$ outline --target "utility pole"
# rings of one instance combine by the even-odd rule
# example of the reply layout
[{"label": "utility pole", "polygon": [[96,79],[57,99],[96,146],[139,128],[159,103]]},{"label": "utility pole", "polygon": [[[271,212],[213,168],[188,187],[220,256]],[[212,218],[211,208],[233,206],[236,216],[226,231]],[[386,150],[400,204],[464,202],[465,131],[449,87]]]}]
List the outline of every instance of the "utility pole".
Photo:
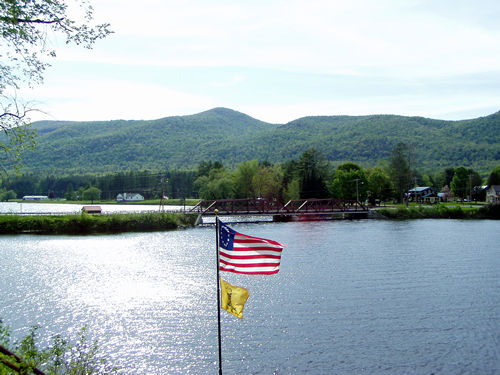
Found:
[{"label": "utility pole", "polygon": [[160,177],[161,190],[161,194],[159,210],[160,212],[164,212],[164,180],[163,173]]},{"label": "utility pole", "polygon": [[355,178],[357,179],[352,180],[356,182],[356,204],[359,205],[359,189],[358,184],[360,180],[359,178]]},{"label": "utility pole", "polygon": [[409,194],[410,186],[412,178],[412,170],[413,154],[414,144],[410,143],[407,147],[407,152],[408,177],[407,183],[406,202],[406,207],[408,207],[409,203]]},{"label": "utility pole", "polygon": [[471,204],[472,198],[472,174],[469,170],[469,205]]},{"label": "utility pole", "polygon": [[359,190],[358,185],[359,179],[356,179],[356,190],[357,202],[359,202]]}]

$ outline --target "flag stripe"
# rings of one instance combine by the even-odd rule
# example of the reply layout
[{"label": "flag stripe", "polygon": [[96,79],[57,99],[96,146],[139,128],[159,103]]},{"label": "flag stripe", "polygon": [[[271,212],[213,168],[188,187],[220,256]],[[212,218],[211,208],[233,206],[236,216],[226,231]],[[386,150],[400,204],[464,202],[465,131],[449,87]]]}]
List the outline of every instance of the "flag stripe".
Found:
[{"label": "flag stripe", "polygon": [[281,248],[282,246],[276,244],[272,244],[267,242],[249,241],[242,241],[235,239],[234,241],[234,245],[238,245],[243,247],[246,246],[259,246],[273,248]]},{"label": "flag stripe", "polygon": [[279,272],[279,269],[278,269],[274,271],[268,271],[260,270],[253,272],[247,272],[242,270],[234,271],[236,270],[222,269],[221,267],[221,271],[232,272],[240,274],[253,275],[270,275],[275,274]]},{"label": "flag stripe", "polygon": [[236,255],[226,253],[221,251],[220,255],[230,259],[278,259],[282,258],[278,255],[244,255],[234,254]]},{"label": "flag stripe", "polygon": [[259,255],[280,256],[281,256],[281,251],[273,250],[275,249],[269,250],[268,249],[262,250],[255,250],[251,249],[239,250],[241,249],[229,250],[221,249],[221,252],[232,255],[242,255],[246,256]]},{"label": "flag stripe", "polygon": [[280,249],[267,247],[265,246],[240,246],[242,247],[236,245],[236,243],[233,249],[234,250],[242,250],[240,251],[249,250],[272,250],[281,252],[281,247]]},{"label": "flag stripe", "polygon": [[240,263],[228,262],[221,258],[220,262],[228,266],[241,267],[278,267],[280,263],[278,262],[269,263],[265,262],[259,263],[255,262],[247,263]]},{"label": "flag stripe", "polygon": [[249,259],[233,258],[229,258],[221,254],[220,258],[224,260],[229,263],[236,264],[249,264],[262,263],[275,264],[279,264],[281,259],[277,258],[272,258],[274,259],[266,258],[259,258],[257,259],[253,258]]},{"label": "flag stripe", "polygon": [[263,250],[268,250],[281,251],[283,247],[271,246],[267,246],[260,244],[240,244],[236,243],[234,244],[233,245],[233,250],[244,250],[248,249]]},{"label": "flag stripe", "polygon": [[239,236],[235,236],[234,241],[236,243],[253,243],[264,244],[269,246],[282,247],[282,245],[274,241],[262,239],[260,240],[261,239],[249,238],[251,239],[245,238],[239,238]]},{"label": "flag stripe", "polygon": [[274,274],[279,272],[279,267],[270,268],[268,267],[257,267],[248,269],[240,268],[236,269],[228,267],[223,267],[221,264],[220,270],[222,271],[238,273],[243,274],[256,275],[260,274],[261,275],[265,274],[266,275]]}]

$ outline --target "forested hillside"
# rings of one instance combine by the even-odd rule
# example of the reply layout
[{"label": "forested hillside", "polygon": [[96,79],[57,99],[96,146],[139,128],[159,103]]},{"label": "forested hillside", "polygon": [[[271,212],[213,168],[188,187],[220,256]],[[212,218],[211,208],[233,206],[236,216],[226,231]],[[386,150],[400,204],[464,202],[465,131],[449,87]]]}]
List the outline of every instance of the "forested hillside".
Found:
[{"label": "forested hillside", "polygon": [[217,108],[194,115],[169,117],[150,121],[58,122],[46,121],[33,124],[39,133],[36,150],[23,154],[25,172],[48,173],[52,174],[108,172],[126,170],[193,169],[203,160],[219,160],[230,166],[252,159],[273,162],[282,162],[298,158],[306,149],[314,148],[320,151],[335,164],[347,161],[352,161],[366,167],[375,165],[379,160],[387,160],[394,147],[399,141],[414,146],[417,168],[426,171],[441,170],[446,167],[467,166],[486,174],[500,163],[500,112],[477,119],[458,121],[447,121],[416,117],[406,117],[393,115],[304,117],[282,125],[266,123],[229,109]]}]

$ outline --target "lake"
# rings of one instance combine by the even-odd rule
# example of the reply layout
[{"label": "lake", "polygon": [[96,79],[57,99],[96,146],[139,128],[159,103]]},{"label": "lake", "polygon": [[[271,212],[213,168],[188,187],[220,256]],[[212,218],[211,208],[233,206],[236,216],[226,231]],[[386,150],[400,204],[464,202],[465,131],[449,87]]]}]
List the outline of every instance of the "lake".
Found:
[{"label": "lake", "polygon": [[[243,321],[222,310],[223,372],[229,374],[500,374],[500,221],[425,220],[399,221],[360,220],[356,221],[232,224],[237,231],[286,243],[279,274],[266,276],[255,276],[220,273],[226,281],[249,289],[250,297],[245,307]],[[101,348],[125,374],[215,374],[218,370],[215,247],[215,230],[213,226],[166,232],[86,236],[48,236],[30,235],[0,236],[0,317],[13,328],[14,335],[26,334],[29,326],[40,324],[42,337],[58,333],[73,337],[85,324],[99,341]]]}]

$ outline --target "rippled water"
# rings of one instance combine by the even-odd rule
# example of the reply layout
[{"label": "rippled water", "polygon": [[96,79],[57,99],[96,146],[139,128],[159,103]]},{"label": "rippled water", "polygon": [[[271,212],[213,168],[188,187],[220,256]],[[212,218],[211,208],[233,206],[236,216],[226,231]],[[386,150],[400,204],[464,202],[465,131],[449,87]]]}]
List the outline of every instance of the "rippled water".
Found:
[{"label": "rippled water", "polygon": [[[246,224],[232,225],[237,231],[289,243],[283,254],[281,272],[270,276],[222,275],[228,282],[248,288],[250,295],[242,321],[222,311],[223,369],[225,374],[492,374],[500,372],[500,221],[423,220],[399,222],[353,221]],[[99,340],[102,348],[126,374],[211,374],[217,372],[217,326],[215,252],[215,228],[205,227],[171,232],[78,237],[21,235],[0,237],[0,316],[19,334],[35,323],[41,324],[44,336],[56,333],[73,334],[86,324]]]}]

